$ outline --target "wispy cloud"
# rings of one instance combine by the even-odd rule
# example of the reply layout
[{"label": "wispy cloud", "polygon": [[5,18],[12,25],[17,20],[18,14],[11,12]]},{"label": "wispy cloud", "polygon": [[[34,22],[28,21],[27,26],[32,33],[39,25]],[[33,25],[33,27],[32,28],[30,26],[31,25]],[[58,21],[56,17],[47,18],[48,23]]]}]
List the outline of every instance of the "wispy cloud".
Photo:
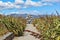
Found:
[{"label": "wispy cloud", "polygon": [[15,0],[15,4],[24,4],[24,1],[22,0]]},{"label": "wispy cloud", "polygon": [[[54,4],[52,3],[56,2],[60,2],[60,0],[41,0],[40,2],[40,0],[36,2],[37,1],[27,0],[26,1],[20,0],[16,0],[13,2],[11,2],[7,1],[9,2],[4,2],[1,0],[0,3],[0,10],[6,9],[10,10],[8,9],[17,9],[18,10],[22,8],[22,9],[25,8],[27,9],[29,6],[29,8],[33,7],[36,8],[34,7],[38,8],[39,6],[39,8],[43,6],[45,7],[46,6],[53,6]],[[13,13],[19,13],[17,14],[21,13],[24,14],[25,13],[29,13],[34,14],[35,13],[39,14],[40,12],[36,10],[31,11],[30,9],[31,12],[27,11],[29,10],[24,11],[26,10],[22,11],[14,12],[16,11],[12,12],[11,12],[8,14]],[[44,9],[43,8],[43,10],[44,10]],[[49,10],[49,9],[48,8],[48,10]]]},{"label": "wispy cloud", "polygon": [[15,3],[8,2],[4,2],[0,1],[0,10],[5,9],[16,8],[20,8],[20,6],[18,5],[13,4]]},{"label": "wispy cloud", "polygon": [[[8,13],[11,14],[30,14],[39,15],[39,13],[42,13],[36,10],[29,11],[21,10],[19,11],[14,12],[16,11]],[[7,16],[7,13],[6,14]],[[35,13],[37,14],[34,14]]]},{"label": "wispy cloud", "polygon": [[49,3],[46,2],[44,3],[41,1],[35,2],[30,0],[26,0],[25,5],[29,6],[33,6],[37,7],[40,6],[44,6],[48,5],[51,6],[53,4]]},{"label": "wispy cloud", "polygon": [[35,2],[30,0],[26,0],[25,5],[30,6],[41,6],[43,4],[40,2]]},{"label": "wispy cloud", "polygon": [[44,2],[60,2],[60,0],[41,0]]},{"label": "wispy cloud", "polygon": [[[15,0],[15,2],[12,3],[11,2],[3,2],[3,1],[0,1],[0,11],[1,9],[11,9],[11,8],[17,8],[17,9],[20,9],[20,8],[26,8],[31,6],[38,7],[38,6],[52,5],[50,3],[43,3],[39,1],[39,2],[35,2],[31,0],[26,0],[26,2],[24,2],[23,0]],[[45,1],[48,1],[48,0],[45,0]],[[19,5],[20,3],[21,5]],[[44,1],[44,0],[41,1]],[[23,5],[23,6],[22,5]]]}]

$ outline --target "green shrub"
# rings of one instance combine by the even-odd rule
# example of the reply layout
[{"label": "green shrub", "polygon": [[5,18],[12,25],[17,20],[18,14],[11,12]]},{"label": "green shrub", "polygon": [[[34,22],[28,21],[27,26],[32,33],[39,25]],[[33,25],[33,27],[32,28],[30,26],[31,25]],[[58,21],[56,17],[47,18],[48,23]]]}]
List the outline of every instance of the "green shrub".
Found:
[{"label": "green shrub", "polygon": [[[22,36],[25,28],[26,26],[26,20],[23,18],[21,18],[9,17],[10,16],[6,17],[6,16],[0,20],[4,25],[6,29],[10,32],[13,32],[15,36]],[[3,26],[1,30],[0,28],[0,31],[4,32],[3,29],[4,29]]]},{"label": "green shrub", "polygon": [[41,34],[42,35],[42,39],[40,40],[60,40],[60,17],[56,16],[50,16],[46,15],[48,16],[38,18],[38,20],[36,19],[34,20],[37,20],[32,22],[36,22],[34,25],[38,24],[37,25],[36,27]]}]

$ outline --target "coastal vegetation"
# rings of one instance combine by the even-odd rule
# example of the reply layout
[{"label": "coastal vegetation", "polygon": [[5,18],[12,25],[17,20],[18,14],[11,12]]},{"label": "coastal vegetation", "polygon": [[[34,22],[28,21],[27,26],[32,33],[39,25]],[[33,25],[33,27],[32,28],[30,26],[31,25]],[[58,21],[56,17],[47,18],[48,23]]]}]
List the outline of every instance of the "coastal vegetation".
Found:
[{"label": "coastal vegetation", "polygon": [[60,40],[60,16],[58,15],[49,15],[51,16],[46,15],[44,16],[40,16],[40,18],[38,18],[34,19],[32,23],[40,33],[41,37],[40,36],[40,40]]},{"label": "coastal vegetation", "polygon": [[25,19],[21,17],[15,18],[17,17],[8,16],[0,15],[0,36],[5,34],[9,32],[13,32],[15,36],[22,36],[25,28],[26,26],[26,19]]}]

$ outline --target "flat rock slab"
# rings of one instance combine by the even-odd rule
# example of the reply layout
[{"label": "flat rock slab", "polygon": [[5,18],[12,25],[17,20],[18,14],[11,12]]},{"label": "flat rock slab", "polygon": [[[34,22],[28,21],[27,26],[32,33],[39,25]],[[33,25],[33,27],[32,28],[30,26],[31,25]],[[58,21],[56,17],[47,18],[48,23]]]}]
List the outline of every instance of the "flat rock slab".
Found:
[{"label": "flat rock slab", "polygon": [[10,32],[7,32],[9,33],[4,34],[6,35],[0,36],[0,40],[4,40],[9,38],[14,35],[11,35],[14,33]]},{"label": "flat rock slab", "polygon": [[25,30],[29,30],[33,32],[39,33],[37,29],[35,29],[37,28],[32,25],[34,24],[27,24],[27,26]]},{"label": "flat rock slab", "polygon": [[[12,40],[41,40],[37,38],[31,35],[30,36],[31,32],[24,32],[24,36],[18,37],[14,37],[14,39]],[[32,24],[27,24],[26,29],[24,30],[29,30],[33,32],[39,33],[37,29],[36,30],[36,26],[35,28]]]},{"label": "flat rock slab", "polygon": [[39,39],[34,37],[30,35],[26,35],[28,36],[16,37],[12,40],[39,40]]}]

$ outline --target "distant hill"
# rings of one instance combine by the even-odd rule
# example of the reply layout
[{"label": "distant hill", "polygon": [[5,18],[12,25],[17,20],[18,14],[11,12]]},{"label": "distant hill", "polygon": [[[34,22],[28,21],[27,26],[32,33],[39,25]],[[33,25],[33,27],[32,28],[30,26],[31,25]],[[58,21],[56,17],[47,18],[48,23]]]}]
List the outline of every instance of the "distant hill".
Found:
[{"label": "distant hill", "polygon": [[[25,18],[29,15],[27,14],[10,14],[9,16],[17,17],[21,17]],[[33,18],[38,18],[39,16],[38,15],[34,15],[30,14]]]}]

